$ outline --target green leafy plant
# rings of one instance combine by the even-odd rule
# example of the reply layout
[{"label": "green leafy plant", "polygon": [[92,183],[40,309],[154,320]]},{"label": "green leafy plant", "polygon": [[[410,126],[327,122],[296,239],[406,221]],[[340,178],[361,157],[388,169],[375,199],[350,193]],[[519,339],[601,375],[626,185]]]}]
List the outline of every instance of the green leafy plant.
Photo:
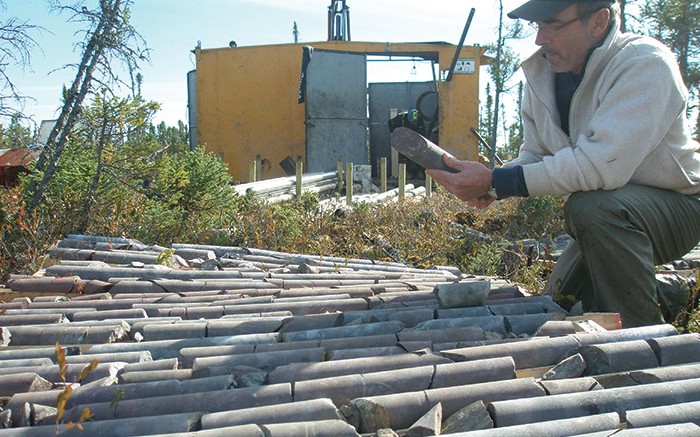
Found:
[{"label": "green leafy plant", "polygon": [[116,418],[116,412],[120,401],[123,400],[125,391],[119,387],[115,392],[110,402],[109,406],[110,410],[111,408]]},{"label": "green leafy plant", "polygon": [[685,309],[684,309],[676,320],[676,325],[679,330],[683,332],[700,332],[700,268],[696,268],[694,272],[695,279],[689,283],[688,296],[688,301]]},{"label": "green leafy plant", "polygon": [[175,251],[174,249],[165,249],[160,252],[156,258],[155,263],[155,264],[159,265],[163,265],[167,263],[170,258],[174,255]]}]

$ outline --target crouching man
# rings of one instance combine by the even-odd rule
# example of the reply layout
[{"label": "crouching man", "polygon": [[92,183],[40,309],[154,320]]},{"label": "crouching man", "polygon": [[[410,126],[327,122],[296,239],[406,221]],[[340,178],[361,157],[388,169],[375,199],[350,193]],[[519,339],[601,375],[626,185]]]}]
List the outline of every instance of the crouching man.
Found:
[{"label": "crouching man", "polygon": [[692,140],[686,113],[688,94],[673,53],[653,38],[620,32],[620,7],[614,0],[530,0],[508,14],[511,18],[527,20],[537,29],[536,43],[540,49],[522,64],[527,83],[523,103],[524,141],[517,158],[493,171],[478,163],[442,157],[457,173],[429,169],[428,174],[460,199],[478,207],[487,207],[494,199],[484,195],[494,188],[498,197],[556,195],[566,197],[564,212],[567,229],[574,240],[560,257],[544,290],[558,297],[569,295],[582,302],[585,311],[620,312],[624,328],[665,322],[657,298],[655,266],[681,257],[697,245],[700,239],[700,156],[698,143]]}]

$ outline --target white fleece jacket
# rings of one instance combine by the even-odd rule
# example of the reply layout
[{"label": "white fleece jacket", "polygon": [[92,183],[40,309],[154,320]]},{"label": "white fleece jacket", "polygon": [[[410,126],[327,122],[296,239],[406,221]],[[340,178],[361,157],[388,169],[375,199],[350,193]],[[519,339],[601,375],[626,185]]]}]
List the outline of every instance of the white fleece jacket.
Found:
[{"label": "white fleece jacket", "polygon": [[653,38],[624,33],[612,30],[602,45],[591,54],[581,84],[573,96],[570,115],[570,137],[561,128],[555,97],[554,74],[539,50],[522,65],[527,81],[523,104],[524,140],[518,157],[505,166],[522,165],[529,195],[568,195],[577,191],[610,190],[632,183],[673,190],[686,194],[700,193],[700,154],[696,152],[699,146],[692,138],[685,114],[688,96],[673,53]]}]

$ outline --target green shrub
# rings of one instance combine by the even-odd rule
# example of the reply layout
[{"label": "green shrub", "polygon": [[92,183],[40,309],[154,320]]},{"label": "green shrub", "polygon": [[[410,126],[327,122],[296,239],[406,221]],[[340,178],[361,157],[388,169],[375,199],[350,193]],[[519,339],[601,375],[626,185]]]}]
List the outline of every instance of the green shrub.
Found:
[{"label": "green shrub", "polygon": [[51,225],[52,221],[47,219],[43,224],[39,216],[29,216],[24,210],[20,188],[0,188],[0,282],[6,281],[10,274],[33,274],[41,267],[45,256],[54,240],[55,233]]}]

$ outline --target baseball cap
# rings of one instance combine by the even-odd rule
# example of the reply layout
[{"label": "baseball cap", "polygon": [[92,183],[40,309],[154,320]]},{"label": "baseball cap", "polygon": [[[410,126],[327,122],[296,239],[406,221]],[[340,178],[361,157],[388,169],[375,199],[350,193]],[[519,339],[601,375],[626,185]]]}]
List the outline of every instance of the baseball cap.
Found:
[{"label": "baseball cap", "polygon": [[[507,14],[509,18],[516,19],[522,19],[528,21],[545,21],[571,6],[578,3],[588,3],[600,0],[530,0]],[[613,4],[615,0],[610,0],[609,3]]]}]

